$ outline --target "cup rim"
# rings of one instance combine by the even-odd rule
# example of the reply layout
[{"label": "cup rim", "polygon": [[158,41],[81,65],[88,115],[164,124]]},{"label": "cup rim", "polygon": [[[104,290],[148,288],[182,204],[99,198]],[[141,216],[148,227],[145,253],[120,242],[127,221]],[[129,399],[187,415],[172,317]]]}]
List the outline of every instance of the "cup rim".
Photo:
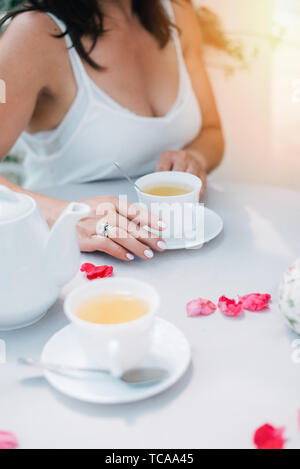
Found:
[{"label": "cup rim", "polygon": [[[118,329],[131,327],[133,325],[144,321],[145,318],[152,317],[156,315],[160,306],[160,297],[157,291],[150,283],[128,277],[124,277],[120,278],[114,278],[93,280],[93,284],[85,284],[72,290],[67,296],[64,302],[64,313],[71,323],[88,329],[107,330],[114,328],[118,328]],[[110,284],[129,281],[141,286],[149,288],[152,292],[153,297],[152,300],[152,305],[149,305],[149,311],[144,315],[134,320],[115,324],[99,324],[86,321],[80,318],[73,312],[70,304],[74,297],[84,291],[94,288],[96,284],[103,285],[103,281]],[[91,294],[91,297],[96,295]]]},{"label": "cup rim", "polygon": [[[146,198],[157,199],[166,199],[171,198],[169,199],[182,198],[180,199],[188,198],[197,193],[200,193],[202,188],[203,184],[201,180],[198,176],[188,173],[177,171],[162,171],[160,172],[150,173],[143,176],[137,179],[136,183],[138,187],[140,187],[141,191],[136,191],[143,194],[141,195]],[[192,191],[186,194],[169,196],[163,196],[148,194],[142,191],[142,187],[139,186],[139,182],[148,177],[154,176],[155,175],[163,175],[167,177],[170,175],[175,176],[180,176],[189,177],[189,179],[193,179],[194,182]]]}]

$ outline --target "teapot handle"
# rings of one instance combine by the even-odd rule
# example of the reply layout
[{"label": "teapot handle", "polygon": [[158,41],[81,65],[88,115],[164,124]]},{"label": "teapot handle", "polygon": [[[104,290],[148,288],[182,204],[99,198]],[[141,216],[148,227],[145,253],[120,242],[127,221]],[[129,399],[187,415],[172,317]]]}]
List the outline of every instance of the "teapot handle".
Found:
[{"label": "teapot handle", "polygon": [[52,275],[56,285],[60,287],[71,281],[78,271],[80,263],[80,253],[76,227],[79,220],[87,216],[92,211],[88,205],[75,202],[68,205],[54,225],[47,238],[44,250],[45,260],[49,274]]}]

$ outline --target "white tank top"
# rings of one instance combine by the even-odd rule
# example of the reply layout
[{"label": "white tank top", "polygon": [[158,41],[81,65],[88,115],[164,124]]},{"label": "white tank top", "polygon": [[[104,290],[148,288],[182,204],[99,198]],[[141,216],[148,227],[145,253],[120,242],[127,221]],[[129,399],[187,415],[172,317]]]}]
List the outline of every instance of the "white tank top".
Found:
[{"label": "white tank top", "polygon": [[[194,140],[201,130],[202,116],[184,60],[178,33],[174,28],[173,35],[177,53],[180,75],[179,91],[176,101],[169,112],[164,117],[144,117],[136,114],[120,105],[99,88],[88,75],[78,54],[72,44],[71,37],[65,37],[78,90],[77,95],[71,107],[60,125],[54,130],[30,134],[24,131],[16,145],[16,149],[24,154],[24,166],[26,174],[26,188],[33,189],[71,183],[84,183],[98,180],[120,178],[118,171],[113,165],[112,161],[118,161],[129,174],[134,177],[154,171],[159,157],[166,150],[178,151]],[[176,20],[170,0],[162,0],[171,19]],[[62,31],[66,30],[64,23],[50,15]]]}]

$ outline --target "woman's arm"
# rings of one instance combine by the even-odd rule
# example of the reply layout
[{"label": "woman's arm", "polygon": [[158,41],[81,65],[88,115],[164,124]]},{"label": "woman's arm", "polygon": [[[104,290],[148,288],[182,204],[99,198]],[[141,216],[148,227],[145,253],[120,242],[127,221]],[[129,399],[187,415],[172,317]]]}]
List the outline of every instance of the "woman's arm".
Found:
[{"label": "woman's arm", "polygon": [[[59,55],[58,50],[60,42],[51,36],[54,32],[48,16],[37,13],[27,13],[21,15],[14,20],[0,39],[0,79],[5,80],[7,93],[5,104],[0,104],[0,162],[5,157],[20,135],[28,126],[36,109],[36,105],[41,92],[55,97],[59,71]],[[114,197],[93,197],[85,202],[91,207],[91,215],[78,224],[78,234],[81,250],[90,252],[101,251],[128,262],[132,261],[135,255],[147,261],[153,257],[153,251],[165,251],[165,245],[159,236],[153,236],[141,227],[145,225],[152,226],[156,231],[161,229],[160,220],[146,211],[134,206],[125,204]],[[67,204],[63,201],[47,197],[34,192],[27,191],[11,183],[1,176],[0,183],[17,192],[25,193],[33,197],[39,206],[49,226],[53,225]],[[114,225],[116,229],[109,231],[109,238],[96,237],[98,221],[104,224],[108,223]]]},{"label": "woman's arm", "polygon": [[57,219],[65,208],[66,208],[67,204],[66,202],[56,199],[44,196],[35,192],[28,191],[0,176],[0,184],[6,186],[15,192],[23,193],[28,195],[35,199],[45,219],[50,227],[52,227]]},{"label": "woman's arm", "polygon": [[[32,14],[25,14],[15,19],[0,38],[0,77],[6,84],[6,103],[0,104],[0,162],[6,156],[20,135],[27,127],[34,112],[39,94],[48,86],[49,71],[44,59],[45,54],[49,54],[49,40],[45,33],[44,23],[40,14],[39,22]],[[38,194],[27,191],[8,181],[0,176],[0,183],[7,186],[16,192],[27,193],[35,198],[49,225],[52,225],[65,206],[64,202],[48,198]]]},{"label": "woman's arm", "polygon": [[[44,59],[46,53],[51,58],[51,43],[48,28],[45,28],[46,23],[40,14],[25,14],[15,19],[0,38],[0,78],[6,83],[6,103],[0,104],[0,162],[6,156],[20,135],[27,127],[34,112],[39,94],[48,87],[49,71],[47,63]],[[26,193],[35,198],[49,225],[51,226],[65,207],[65,202],[48,198],[38,194],[27,191],[1,177],[0,183],[7,186],[16,192]]]},{"label": "woman's arm", "polygon": [[28,125],[34,111],[39,94],[47,85],[47,67],[43,58],[47,52],[46,50],[47,42],[43,41],[43,34],[37,30],[37,23],[32,24],[30,16],[26,14],[15,19],[0,38],[0,78],[6,83],[6,104],[0,104],[0,124],[1,128],[0,139],[0,160],[2,160],[14,144],[19,136]]},{"label": "woman's arm", "polygon": [[202,37],[198,19],[192,6],[190,0],[184,0],[184,5],[175,7],[178,17],[178,25],[182,32],[182,44],[184,56],[187,68],[191,78],[193,87],[195,92],[201,109],[203,121],[201,133],[185,150],[198,152],[202,155],[205,162],[205,168],[207,172],[212,171],[221,163],[224,151],[224,140],[221,123],[212,89],[205,67],[203,59]]},{"label": "woman's arm", "polygon": [[192,142],[181,152],[166,152],[161,157],[158,170],[168,170],[173,169],[191,172],[199,176],[206,184],[206,174],[213,170],[221,163],[224,151],[224,140],[221,123],[211,85],[204,65],[203,56],[201,31],[198,19],[190,0],[180,0],[173,3],[177,24],[180,30],[181,43],[186,64],[192,83],[196,95],[201,109],[203,122],[201,131],[197,138]]}]

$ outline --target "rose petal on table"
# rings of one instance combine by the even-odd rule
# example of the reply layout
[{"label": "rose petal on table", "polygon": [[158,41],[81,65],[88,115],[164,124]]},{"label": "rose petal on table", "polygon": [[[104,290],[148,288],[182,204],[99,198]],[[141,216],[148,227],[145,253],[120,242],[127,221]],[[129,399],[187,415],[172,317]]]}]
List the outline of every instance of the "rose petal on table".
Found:
[{"label": "rose petal on table", "polygon": [[104,278],[111,277],[113,274],[113,267],[105,265],[101,266],[95,266],[94,264],[86,263],[87,264],[82,264],[80,271],[86,273],[88,280],[93,280],[99,278]]},{"label": "rose petal on table", "polygon": [[228,317],[238,317],[242,314],[243,310],[243,303],[240,301],[237,302],[236,300],[227,298],[226,296],[223,296],[219,298],[218,307],[222,314],[223,314]]},{"label": "rose petal on table", "polygon": [[8,450],[17,448],[19,445],[17,437],[13,434],[8,432],[4,432],[0,431],[0,450]]},{"label": "rose petal on table", "polygon": [[86,263],[81,265],[81,272],[90,272],[95,269],[95,265],[90,263]]},{"label": "rose petal on table", "polygon": [[88,280],[93,280],[98,278],[102,278],[102,279],[110,277],[113,275],[113,267],[109,266],[98,266],[100,267],[96,267],[92,270],[87,273],[87,276]]},{"label": "rose petal on table", "polygon": [[239,299],[243,304],[244,309],[248,311],[255,312],[263,311],[269,308],[269,303],[271,300],[271,295],[269,294],[262,294],[254,293],[256,294],[251,294],[240,297],[239,298]]},{"label": "rose petal on table", "polygon": [[87,273],[87,277],[88,279],[92,279],[100,277],[105,274],[107,267],[106,265],[102,266],[97,266],[99,267],[94,266],[94,268],[89,270]]},{"label": "rose petal on table", "polygon": [[286,440],[284,438],[285,427],[276,428],[269,424],[266,424],[261,427],[257,429],[254,435],[254,443],[257,449],[261,449],[265,450],[270,449],[280,449],[278,450],[284,449],[285,444]]},{"label": "rose petal on table", "polygon": [[215,304],[208,300],[200,298],[198,298],[198,299],[190,301],[187,305],[186,310],[187,308],[187,313],[188,317],[208,316],[212,314],[216,311],[217,308]]}]

